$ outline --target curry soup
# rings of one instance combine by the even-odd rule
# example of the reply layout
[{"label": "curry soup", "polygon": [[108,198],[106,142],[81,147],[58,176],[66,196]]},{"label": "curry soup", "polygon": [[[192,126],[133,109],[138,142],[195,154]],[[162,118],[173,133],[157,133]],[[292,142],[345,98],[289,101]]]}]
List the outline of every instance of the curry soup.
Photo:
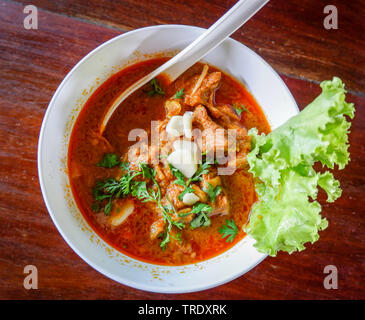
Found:
[{"label": "curry soup", "polygon": [[[116,249],[138,260],[162,265],[180,265],[199,262],[216,256],[230,248],[245,236],[242,227],[246,224],[251,206],[257,199],[251,174],[247,172],[248,168],[245,157],[250,147],[250,139],[246,131],[254,126],[261,132],[270,133],[270,127],[260,107],[244,86],[228,75],[213,67],[197,63],[170,85],[161,77],[136,92],[122,103],[112,117],[102,136],[98,133],[100,124],[109,105],[120,92],[165,62],[167,58],[158,58],[138,63],[126,68],[114,75],[100,86],[88,100],[78,116],[71,135],[68,154],[68,171],[73,194],[79,208],[85,218],[101,238]],[[237,130],[237,168],[232,175],[218,175],[216,162],[207,162],[205,157],[211,147],[216,151],[220,148],[226,152],[227,140],[211,143],[211,138],[206,134],[202,135],[205,145],[193,144],[203,155],[203,162],[191,165],[192,175],[182,167],[178,170],[171,159],[176,140],[184,139],[190,143],[191,138],[186,130],[189,126],[198,129],[219,128]],[[150,153],[144,159],[139,152],[133,149],[134,141],[128,141],[128,133],[135,128],[143,128],[150,134],[152,120],[160,121],[158,131],[168,139],[158,147],[160,163],[150,164]],[[170,135],[171,128],[176,128],[173,123],[188,124],[183,134]],[[131,160],[126,156],[129,151],[132,155]]]}]

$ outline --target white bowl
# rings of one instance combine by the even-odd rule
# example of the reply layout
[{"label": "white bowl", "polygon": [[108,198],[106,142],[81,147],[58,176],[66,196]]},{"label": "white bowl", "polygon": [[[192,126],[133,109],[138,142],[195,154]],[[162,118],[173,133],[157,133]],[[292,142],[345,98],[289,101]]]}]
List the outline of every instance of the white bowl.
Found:
[{"label": "white bowl", "polygon": [[[165,25],[145,28],[126,33],[108,41],[91,52],[72,69],[57,89],[49,105],[43,121],[39,139],[38,154],[38,169],[41,188],[45,203],[52,219],[64,239],[79,256],[95,269],[113,280],[132,287],[149,291],[165,293],[177,293],[197,291],[214,287],[232,280],[245,273],[262,261],[266,256],[253,247],[254,240],[247,237],[225,253],[200,263],[176,267],[155,265],[133,259],[115,250],[102,240],[87,224],[77,207],[70,190],[67,172],[67,153],[69,137],[75,120],[83,105],[99,85],[113,74],[130,64],[146,59],[157,53],[169,55],[184,48],[201,34],[205,30],[197,27],[174,25]],[[245,46],[235,40],[227,39],[217,48],[206,56],[204,60],[230,74],[243,83],[254,96],[262,108],[272,128],[275,128],[292,116],[298,113],[298,108],[290,92],[279,76],[262,58]]]}]

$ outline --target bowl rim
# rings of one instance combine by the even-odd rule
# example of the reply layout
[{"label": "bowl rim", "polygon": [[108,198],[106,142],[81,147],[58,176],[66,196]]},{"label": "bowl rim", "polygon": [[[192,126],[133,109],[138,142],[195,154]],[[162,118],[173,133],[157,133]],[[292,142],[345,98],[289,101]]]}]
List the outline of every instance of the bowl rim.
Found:
[{"label": "bowl rim", "polygon": [[[42,161],[42,148],[46,125],[50,114],[55,107],[55,102],[63,88],[70,78],[82,64],[98,51],[114,42],[130,37],[139,32],[151,29],[171,29],[175,28],[190,29],[195,29],[201,32],[205,31],[205,28],[180,24],[168,24],[166,25],[157,25],[140,28],[118,35],[104,42],[92,50],[74,65],[74,66],[66,75],[58,86],[49,103],[43,118],[38,140],[37,155],[37,168],[41,193],[48,212],[54,224],[64,240],[78,256],[82,258],[86,263],[99,272],[109,278],[117,282],[140,290],[159,293],[166,293],[170,294],[196,292],[213,288],[229,282],[237,278],[250,271],[264,260],[269,255],[265,254],[253,264],[240,272],[224,277],[219,280],[213,281],[208,285],[201,285],[189,286],[189,289],[182,289],[179,287],[158,287],[145,283],[141,283],[118,277],[111,273],[109,271],[93,262],[76,247],[66,235],[58,223],[50,205],[42,171],[43,164]],[[283,80],[271,66],[270,64],[254,51],[242,43],[229,37],[224,41],[232,41],[237,44],[245,47],[250,50],[253,55],[264,63],[273,76],[277,78],[281,82],[298,113],[300,111],[293,96]],[[156,266],[160,266],[155,264],[147,263]]]}]

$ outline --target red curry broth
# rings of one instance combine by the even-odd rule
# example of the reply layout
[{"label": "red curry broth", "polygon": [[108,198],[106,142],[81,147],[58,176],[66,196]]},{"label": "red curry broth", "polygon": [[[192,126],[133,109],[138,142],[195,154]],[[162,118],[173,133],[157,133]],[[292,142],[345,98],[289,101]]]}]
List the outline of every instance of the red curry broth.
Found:
[{"label": "red curry broth", "polygon": [[[106,218],[103,213],[96,213],[91,209],[93,202],[92,189],[96,181],[110,177],[115,177],[117,169],[108,169],[96,166],[105,153],[112,152],[122,156],[133,142],[129,142],[127,138],[129,131],[135,128],[142,128],[149,132],[151,120],[163,120],[165,116],[164,102],[167,98],[174,95],[176,91],[183,87],[185,82],[194,75],[200,74],[203,65],[199,62],[189,69],[172,84],[163,88],[166,94],[164,96],[156,95],[152,97],[145,93],[149,90],[148,85],[135,93],[125,101],[117,110],[110,121],[104,133],[105,140],[100,141],[98,137],[99,126],[107,107],[116,96],[127,87],[165,62],[167,58],[159,58],[138,63],[120,71],[101,85],[89,99],[78,116],[72,132],[68,154],[68,166],[72,191],[78,206],[85,218],[102,239],[118,250],[134,258],[152,263],[171,265],[179,265],[199,262],[213,257],[227,250],[245,236],[242,227],[247,221],[250,208],[257,199],[251,174],[239,168],[233,176],[223,176],[223,184],[230,200],[231,208],[229,215],[211,217],[211,226],[194,229],[187,228],[183,230],[185,240],[190,242],[196,254],[194,258],[179,254],[172,245],[165,250],[161,250],[159,239],[151,240],[149,235],[154,216],[143,204],[136,202],[135,212],[129,216],[123,224],[116,228],[110,228],[106,223]],[[270,127],[261,109],[252,96],[244,86],[223,72],[221,84],[215,95],[216,104],[225,104],[242,103],[249,112],[242,112],[241,121],[246,128],[256,127],[261,132],[270,133]],[[240,230],[232,243],[222,239],[218,230],[226,220],[233,218]],[[220,71],[211,66],[210,71]]]}]

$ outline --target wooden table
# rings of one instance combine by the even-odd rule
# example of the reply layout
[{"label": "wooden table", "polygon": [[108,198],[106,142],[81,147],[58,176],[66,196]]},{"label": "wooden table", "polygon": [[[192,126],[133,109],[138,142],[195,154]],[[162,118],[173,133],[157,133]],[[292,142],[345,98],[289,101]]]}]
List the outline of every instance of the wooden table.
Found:
[{"label": "wooden table", "polygon": [[[323,26],[325,1],[311,0],[273,0],[232,37],[253,49],[270,63],[280,74],[302,108],[320,92],[319,82],[337,75],[343,79],[349,91],[348,100],[354,102],[357,110],[350,137],[352,161],[346,169],[337,173],[344,191],[342,197],[334,204],[323,204],[323,213],[330,222],[330,227],[321,233],[321,240],[303,252],[290,255],[282,253],[275,258],[268,258],[247,274],[225,285],[201,292],[177,295],[153,294],[126,287],[110,280],[93,269],[74,253],[55,228],[46,209],[41,195],[37,174],[37,140],[43,116],[52,95],[63,78],[80,59],[103,42],[132,29],[159,24],[184,24],[208,27],[234,4],[235,0],[192,0],[180,1],[158,0],[124,0],[118,1],[96,0],[34,0],[30,2],[38,7],[38,30],[25,30],[23,26],[23,7],[29,4],[28,0],[0,0],[0,225],[0,299],[7,299],[259,299],[365,299],[365,220],[364,216],[365,178],[365,72],[364,3],[360,0],[347,1],[333,0],[327,3],[337,5],[339,17],[339,30],[326,30]],[[29,264],[37,265],[39,276],[39,290],[25,290],[23,286],[23,267]],[[325,265],[335,265],[339,270],[338,290],[326,290],[323,285]]]}]

